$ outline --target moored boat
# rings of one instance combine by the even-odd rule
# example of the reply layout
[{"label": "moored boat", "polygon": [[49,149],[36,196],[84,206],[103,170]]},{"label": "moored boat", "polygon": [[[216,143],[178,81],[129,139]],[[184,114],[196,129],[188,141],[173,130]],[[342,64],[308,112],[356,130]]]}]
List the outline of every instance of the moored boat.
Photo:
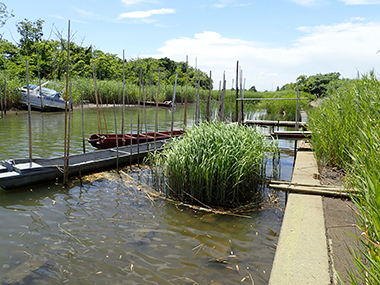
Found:
[{"label": "moored boat", "polygon": [[[32,159],[11,159],[2,161],[0,165],[0,188],[7,190],[29,186],[45,182],[54,181],[63,177],[64,157],[58,157],[56,158],[44,159],[40,158]],[[137,145],[106,149],[107,150],[98,150],[91,152],[80,154],[74,154],[69,157],[69,176],[75,176],[81,174],[94,172],[114,168],[118,165],[128,164],[144,157],[152,150],[161,148],[163,144],[169,142],[169,140],[162,140],[155,143],[141,143],[137,149]]]},{"label": "moored boat", "polygon": [[[117,136],[118,146],[130,145],[134,145],[140,143],[151,142],[155,140],[158,141],[168,139],[182,135],[186,131],[182,130],[175,130],[172,132],[170,131],[152,132],[136,134],[125,134],[124,137],[120,134]],[[93,134],[88,138],[88,142],[93,146],[99,149],[105,149],[109,148],[116,147],[116,134]]]},{"label": "moored boat", "polygon": [[[66,107],[66,102],[62,96],[64,89],[60,92],[56,91],[56,90],[45,87],[43,87],[50,83],[49,81],[42,84],[41,87],[31,84],[29,86],[29,92],[31,108],[36,109],[47,111],[64,111]],[[21,93],[21,97],[20,102],[24,105],[28,106],[28,95],[27,91],[28,87],[27,85],[20,88]]]}]

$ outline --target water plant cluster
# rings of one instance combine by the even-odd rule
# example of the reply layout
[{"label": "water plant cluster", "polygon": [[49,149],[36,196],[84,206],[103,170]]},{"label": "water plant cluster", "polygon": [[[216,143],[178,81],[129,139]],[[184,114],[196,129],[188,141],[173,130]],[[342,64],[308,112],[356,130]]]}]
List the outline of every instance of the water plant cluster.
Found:
[{"label": "water plant cluster", "polygon": [[227,124],[219,122],[205,122],[186,130],[186,135],[181,139],[175,139],[171,144],[167,145],[165,150],[149,158],[153,164],[156,178],[156,182],[162,181],[166,182],[158,184],[167,196],[190,203],[205,206],[236,207],[241,205],[262,201],[262,190],[267,155],[277,150],[276,145],[273,141],[269,141],[262,133],[252,128],[234,124]]},{"label": "water plant cluster", "polygon": [[348,81],[330,94],[329,99],[315,111],[309,114],[308,125],[313,132],[312,143],[318,158],[321,164],[345,169],[347,176],[347,186],[356,188],[360,194],[351,196],[358,210],[358,224],[363,234],[358,238],[361,242],[362,247],[352,249],[353,257],[359,273],[350,272],[351,284],[380,284],[380,157],[380,82],[373,71],[364,75],[361,79]]}]

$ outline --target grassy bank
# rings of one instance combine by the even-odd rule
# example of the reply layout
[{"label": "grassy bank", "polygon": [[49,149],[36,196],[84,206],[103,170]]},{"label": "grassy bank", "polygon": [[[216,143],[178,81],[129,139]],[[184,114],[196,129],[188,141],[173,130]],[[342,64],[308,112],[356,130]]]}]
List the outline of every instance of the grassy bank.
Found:
[{"label": "grassy bank", "polygon": [[380,164],[380,83],[374,72],[370,72],[361,79],[349,81],[331,93],[328,99],[316,110],[310,113],[308,119],[308,125],[313,132],[312,143],[321,166],[326,166],[342,168],[346,170],[348,186],[353,186],[359,190],[359,195],[351,197],[358,208],[358,224],[362,231],[362,236],[358,237],[364,247],[353,249],[353,257],[361,275],[350,274],[352,284],[380,284],[380,257],[379,253],[380,247]]}]

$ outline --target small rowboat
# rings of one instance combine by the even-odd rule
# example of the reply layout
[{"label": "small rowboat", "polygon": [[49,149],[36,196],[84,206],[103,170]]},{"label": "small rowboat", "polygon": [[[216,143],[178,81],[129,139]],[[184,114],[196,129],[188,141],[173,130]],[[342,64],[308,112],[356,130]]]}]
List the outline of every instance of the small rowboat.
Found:
[{"label": "small rowboat", "polygon": [[[151,142],[155,140],[158,141],[166,139],[170,139],[172,137],[176,137],[181,135],[186,131],[182,130],[176,130],[172,132],[171,131],[153,132],[144,133],[136,134],[124,134],[124,141],[123,137],[120,133],[117,137],[118,142],[118,146],[126,146],[141,143]],[[93,134],[88,138],[88,142],[93,146],[99,149],[105,149],[109,148],[116,147],[116,134]]]}]

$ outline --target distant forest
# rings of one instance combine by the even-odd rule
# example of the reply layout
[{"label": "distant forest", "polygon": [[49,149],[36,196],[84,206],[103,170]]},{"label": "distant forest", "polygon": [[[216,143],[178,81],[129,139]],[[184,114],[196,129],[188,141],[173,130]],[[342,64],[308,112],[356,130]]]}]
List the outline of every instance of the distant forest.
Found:
[{"label": "distant forest", "polygon": [[[26,76],[26,59],[28,60],[29,74],[32,78],[54,79],[61,80],[66,76],[67,54],[69,50],[69,72],[70,78],[78,77],[93,78],[93,67],[98,80],[122,80],[123,76],[123,59],[117,55],[103,52],[103,51],[79,45],[74,42],[70,42],[70,47],[68,47],[68,40],[63,38],[58,30],[55,33],[57,40],[47,40],[43,39],[43,25],[44,21],[40,19],[34,22],[26,20],[17,23],[17,30],[20,35],[20,40],[17,45],[3,38],[0,42],[0,71],[6,71],[8,77],[17,77],[24,80]],[[211,81],[207,74],[190,66],[185,62],[176,62],[166,57],[161,59],[147,58],[137,58],[124,60],[124,72],[126,82],[137,84],[139,81],[141,72],[143,83],[157,85],[160,73],[160,80],[165,80],[167,84],[174,84],[176,73],[177,75],[177,83],[182,86],[186,84],[186,77],[188,85],[194,86],[200,82],[200,87],[204,89],[209,89]]]}]

